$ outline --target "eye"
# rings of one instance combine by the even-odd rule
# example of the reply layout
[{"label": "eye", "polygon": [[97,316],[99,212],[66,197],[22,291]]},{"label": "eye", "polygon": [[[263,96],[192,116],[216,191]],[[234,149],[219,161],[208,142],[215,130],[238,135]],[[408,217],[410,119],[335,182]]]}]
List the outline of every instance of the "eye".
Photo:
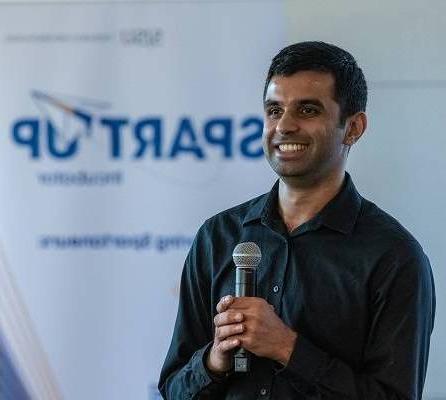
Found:
[{"label": "eye", "polygon": [[280,107],[276,106],[266,107],[266,115],[269,117],[274,118],[272,119],[278,118],[280,117],[282,113],[282,109]]},{"label": "eye", "polygon": [[309,117],[319,115],[320,113],[319,109],[317,107],[309,105],[304,105],[299,108],[299,112],[302,116]]}]

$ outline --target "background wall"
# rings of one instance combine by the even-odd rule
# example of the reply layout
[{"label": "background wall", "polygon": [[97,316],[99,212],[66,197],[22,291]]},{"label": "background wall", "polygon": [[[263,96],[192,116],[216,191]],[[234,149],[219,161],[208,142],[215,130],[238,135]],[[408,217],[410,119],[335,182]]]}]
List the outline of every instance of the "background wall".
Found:
[{"label": "background wall", "polygon": [[441,374],[446,363],[444,336],[446,331],[443,227],[445,220],[444,133],[445,58],[443,51],[445,1],[430,1],[427,5],[397,0],[386,2],[259,1],[37,2],[0,2],[0,247],[0,358],[9,374],[2,374],[1,394],[14,398],[86,400],[156,399],[156,382],[168,346],[176,311],[178,283],[184,257],[197,228],[210,215],[268,190],[275,179],[261,155],[260,143],[263,81],[272,56],[284,45],[301,40],[327,40],[351,51],[362,66],[370,85],[369,130],[350,155],[349,170],[362,193],[398,218],[415,234],[431,259],[436,280],[438,309],[424,398],[446,398],[446,389]]}]

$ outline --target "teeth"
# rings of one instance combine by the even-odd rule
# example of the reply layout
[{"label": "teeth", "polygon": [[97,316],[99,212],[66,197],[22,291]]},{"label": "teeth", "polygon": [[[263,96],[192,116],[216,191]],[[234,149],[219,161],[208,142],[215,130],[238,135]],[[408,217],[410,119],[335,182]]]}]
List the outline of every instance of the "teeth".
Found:
[{"label": "teeth", "polygon": [[280,144],[279,146],[279,150],[284,152],[301,151],[307,148],[308,147],[307,145],[299,144]]}]

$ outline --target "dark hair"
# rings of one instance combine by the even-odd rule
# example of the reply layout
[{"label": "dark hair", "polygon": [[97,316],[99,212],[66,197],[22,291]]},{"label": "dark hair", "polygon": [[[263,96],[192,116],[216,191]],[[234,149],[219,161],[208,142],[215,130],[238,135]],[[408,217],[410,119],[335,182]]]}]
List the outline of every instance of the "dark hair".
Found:
[{"label": "dark hair", "polygon": [[310,41],[293,44],[281,50],[273,59],[267,75],[264,91],[263,98],[265,98],[266,92],[271,79],[275,76],[289,76],[300,71],[318,71],[331,73],[335,79],[335,101],[340,105],[340,122],[343,126],[347,117],[352,115],[360,111],[365,111],[367,100],[367,85],[362,71],[351,54],[344,50],[334,45],[318,41]]}]

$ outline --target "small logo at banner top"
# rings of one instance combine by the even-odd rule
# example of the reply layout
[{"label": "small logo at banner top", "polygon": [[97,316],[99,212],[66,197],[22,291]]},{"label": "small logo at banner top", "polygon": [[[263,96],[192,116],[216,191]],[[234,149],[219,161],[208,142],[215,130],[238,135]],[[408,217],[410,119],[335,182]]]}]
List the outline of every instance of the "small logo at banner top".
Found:
[{"label": "small logo at banner top", "polygon": [[144,49],[153,49],[162,47],[165,42],[165,30],[159,27],[129,27],[121,30],[98,31],[78,32],[50,32],[46,31],[42,32],[37,31],[33,32],[13,32],[7,33],[4,37],[5,42],[15,45],[28,44],[68,44],[103,45],[118,44],[124,47],[134,47]]},{"label": "small logo at banner top", "polygon": [[103,143],[95,155],[110,160],[128,159],[135,160],[171,160],[183,158],[194,160],[205,160],[209,158],[231,159],[236,158],[256,159],[261,157],[263,153],[261,142],[263,126],[262,119],[258,116],[246,116],[239,118],[232,116],[214,116],[201,120],[190,116],[170,119],[160,116],[147,115],[135,118],[121,113],[117,116],[110,115],[111,104],[104,102],[71,96],[52,95],[41,91],[33,90],[30,95],[40,112],[40,117],[18,118],[11,125],[11,137],[14,145],[28,153],[32,159],[48,158],[58,160],[67,160],[77,158],[96,137],[97,142]]},{"label": "small logo at banner top", "polygon": [[121,43],[125,46],[144,47],[144,48],[157,47],[161,46],[163,42],[164,34],[163,29],[159,28],[132,28],[128,29],[124,29],[119,32],[119,38]]}]

